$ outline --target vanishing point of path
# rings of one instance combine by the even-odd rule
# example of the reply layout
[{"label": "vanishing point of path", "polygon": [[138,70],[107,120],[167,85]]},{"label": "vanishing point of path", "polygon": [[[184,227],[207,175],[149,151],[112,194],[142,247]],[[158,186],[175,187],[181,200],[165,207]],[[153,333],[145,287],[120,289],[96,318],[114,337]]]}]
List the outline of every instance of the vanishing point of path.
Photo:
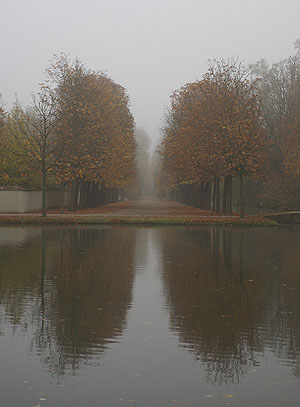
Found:
[{"label": "vanishing point of path", "polygon": [[[155,197],[147,197],[136,200],[130,200],[99,206],[95,208],[90,208],[72,212],[65,211],[65,214],[60,214],[58,210],[47,210],[47,214],[52,217],[71,216],[87,216],[112,217],[117,218],[121,217],[138,218],[142,217],[149,218],[165,218],[200,217],[212,215],[212,212],[174,202],[170,202],[166,200]],[[40,212],[29,213],[0,213],[0,216],[40,216]]]},{"label": "vanishing point of path", "polygon": [[171,202],[161,198],[153,197],[145,197],[134,201],[130,200],[106,205],[77,212],[76,215],[89,215],[105,217],[124,218],[174,218],[197,217],[195,218],[210,216],[214,215],[213,212],[189,206],[175,202]]},{"label": "vanishing point of path", "polygon": [[[175,202],[170,202],[165,199],[156,197],[145,197],[137,200],[127,200],[91,208],[69,212],[67,209],[63,214],[57,209],[51,209],[47,210],[48,219],[53,218],[61,219],[63,217],[72,222],[72,218],[77,219],[84,217],[103,218],[111,220],[116,223],[119,218],[122,224],[127,218],[130,222],[136,219],[140,221],[150,221],[154,219],[163,221],[168,220],[197,221],[201,223],[214,222],[236,223],[239,218],[238,214],[236,213],[230,215],[226,214],[217,214],[213,212]],[[275,213],[260,215],[246,215],[246,218],[251,219],[252,222],[261,224],[263,219],[265,219],[272,223],[289,224],[300,223],[300,211],[291,211],[293,212]],[[41,211],[36,212],[18,213],[0,213],[1,220],[8,217],[13,224],[13,219],[20,218],[35,218],[41,216]]]},{"label": "vanishing point of path", "polygon": [[240,219],[238,214],[224,215],[174,202],[170,202],[164,199],[155,197],[149,197],[136,200],[127,200],[91,208],[70,212],[67,210],[62,214],[57,210],[47,210],[47,217],[41,218],[41,212],[27,213],[0,213],[0,224],[55,224],[59,225],[66,224],[106,224],[110,223],[115,224],[185,224],[217,225],[246,225],[272,225],[277,224],[276,219],[265,220],[264,217],[255,215],[245,217],[245,219]]},{"label": "vanishing point of path", "polygon": [[[108,216],[115,216],[138,217],[155,217],[180,216],[185,215],[190,212],[192,208],[188,206],[174,202],[170,202],[166,200],[160,199],[156,197],[148,197],[133,201],[128,201],[128,205],[124,201],[124,208],[120,207],[119,211],[114,211],[114,204],[110,205],[112,211]],[[198,209],[197,211],[203,215],[203,210]]]}]

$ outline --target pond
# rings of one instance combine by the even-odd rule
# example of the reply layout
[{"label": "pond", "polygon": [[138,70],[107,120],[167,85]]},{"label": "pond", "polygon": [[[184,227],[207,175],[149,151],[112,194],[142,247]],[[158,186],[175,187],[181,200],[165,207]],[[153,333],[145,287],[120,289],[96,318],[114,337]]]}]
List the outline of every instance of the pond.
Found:
[{"label": "pond", "polygon": [[107,226],[87,229],[0,228],[0,383],[1,405],[7,407],[34,406],[139,407],[220,406],[265,407],[274,406],[295,407],[300,402],[300,228],[294,227],[230,229],[191,227],[146,227]]}]

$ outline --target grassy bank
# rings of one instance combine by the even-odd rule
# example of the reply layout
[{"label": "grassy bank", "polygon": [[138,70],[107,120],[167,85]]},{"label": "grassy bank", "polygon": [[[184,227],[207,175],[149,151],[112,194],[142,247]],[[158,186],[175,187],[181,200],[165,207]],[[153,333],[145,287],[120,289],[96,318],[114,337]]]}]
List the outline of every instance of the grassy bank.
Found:
[{"label": "grassy bank", "polygon": [[19,225],[98,225],[117,224],[140,225],[200,225],[207,226],[211,225],[226,226],[271,226],[278,225],[275,221],[263,219],[262,217],[258,217],[250,216],[243,219],[236,217],[214,216],[194,217],[186,217],[182,218],[178,217],[114,217],[88,216],[48,216],[44,218],[40,216],[24,216],[20,215],[16,216],[8,215],[10,216],[0,216],[0,226]]}]

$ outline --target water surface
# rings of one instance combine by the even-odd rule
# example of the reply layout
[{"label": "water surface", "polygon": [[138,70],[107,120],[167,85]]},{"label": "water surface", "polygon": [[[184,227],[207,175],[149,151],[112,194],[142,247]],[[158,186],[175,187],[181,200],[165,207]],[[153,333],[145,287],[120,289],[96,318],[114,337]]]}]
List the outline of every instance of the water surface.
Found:
[{"label": "water surface", "polygon": [[6,407],[33,406],[143,406],[147,407],[182,406],[222,406],[265,407],[274,406],[295,407],[299,401],[300,356],[300,228],[228,229],[189,227],[116,227],[89,229],[62,229],[0,228],[0,383],[1,405]]}]

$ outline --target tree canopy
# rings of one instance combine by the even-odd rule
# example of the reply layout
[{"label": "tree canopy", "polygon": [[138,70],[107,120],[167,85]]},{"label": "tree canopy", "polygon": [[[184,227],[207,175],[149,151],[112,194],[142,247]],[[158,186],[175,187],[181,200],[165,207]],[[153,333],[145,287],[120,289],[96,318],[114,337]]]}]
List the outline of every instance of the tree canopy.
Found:
[{"label": "tree canopy", "polygon": [[17,102],[8,115],[7,124],[5,131],[5,147],[2,156],[2,163],[6,169],[2,178],[11,183],[21,181],[18,172],[24,173],[24,169],[32,175],[31,179],[40,177],[43,191],[43,212],[45,216],[45,191],[50,178],[52,184],[71,185],[70,209],[75,210],[80,207],[98,204],[104,201],[118,199],[119,191],[128,188],[134,180],[136,145],[134,134],[134,120],[129,107],[129,98],[125,89],[102,72],[93,71],[85,67],[80,60],[73,61],[63,54],[54,57],[47,71],[47,76],[31,106],[24,108]]}]

